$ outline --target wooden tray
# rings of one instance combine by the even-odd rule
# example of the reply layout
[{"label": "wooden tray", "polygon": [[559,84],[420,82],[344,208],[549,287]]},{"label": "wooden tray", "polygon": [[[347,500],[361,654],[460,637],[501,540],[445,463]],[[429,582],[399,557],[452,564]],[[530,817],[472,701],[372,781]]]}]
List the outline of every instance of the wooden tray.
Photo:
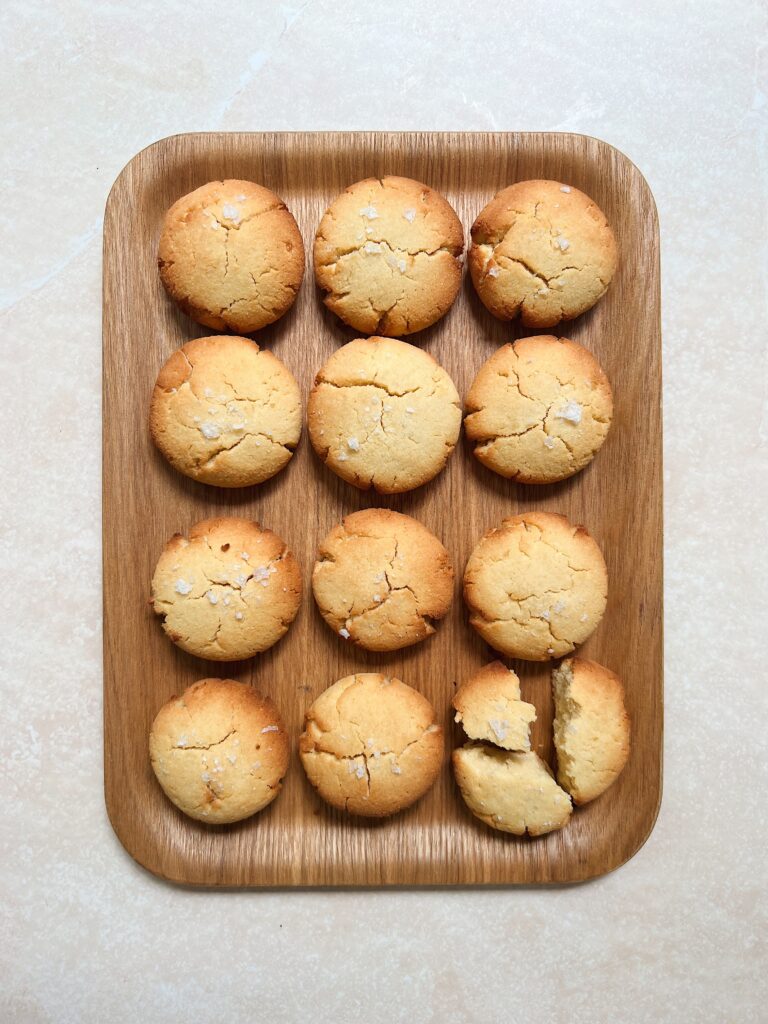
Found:
[{"label": "wooden tray", "polygon": [[[139,153],[119,175],[107,202],[104,231],[103,383],[104,393],[103,500],[105,789],[109,819],[126,850],[150,871],[173,881],[218,886],[277,886],[567,882],[586,879],[617,868],[638,850],[652,829],[660,802],[662,737],[662,512],[658,226],[653,198],[641,174],[623,154],[596,139],[570,134],[420,133],[210,134],[167,137]],[[179,312],[162,291],[155,262],[163,211],[179,196],[212,179],[243,178],[261,182],[282,196],[297,219],[309,254],[321,213],[348,183],[391,172],[427,182],[449,198],[468,232],[477,212],[499,189],[520,179],[551,178],[574,184],[598,201],[617,233],[621,267],[606,297],[592,311],[555,332],[576,339],[597,353],[615,389],[615,417],[609,439],[593,464],[573,479],[550,487],[521,487],[479,466],[463,440],[439,478],[409,494],[385,498],[352,489],[320,464],[305,435],[289,467],[263,486],[228,492],[192,482],[170,469],[149,442],[147,404],[158,369],[172,351],[191,338],[211,333]],[[456,684],[495,655],[469,627],[458,584],[468,555],[483,532],[511,513],[537,508],[555,510],[588,527],[606,554],[610,583],[608,613],[581,653],[617,671],[625,680],[633,730],[633,754],[619,782],[599,800],[576,812],[566,829],[536,840],[518,839],[490,830],[471,816],[460,799],[447,762],[435,788],[413,808],[381,824],[351,819],[323,806],[307,784],[295,751],[304,711],[318,693],[344,674],[384,669],[427,694],[444,722],[449,747],[462,740],[448,709]],[[278,646],[248,662],[228,665],[205,662],[183,653],[167,640],[147,602],[153,566],[167,537],[218,513],[249,516],[280,532],[302,563],[306,591],[297,621]],[[151,772],[147,751],[149,725],[161,704],[199,678],[213,674],[251,682],[274,698],[293,733],[294,752],[282,795],[263,813],[234,827],[206,827],[182,816],[164,797]],[[413,515],[445,541],[458,573],[453,609],[431,640],[392,655],[366,654],[334,637],[315,609],[308,583],[318,542],[343,515],[375,504]],[[468,276],[452,311],[434,327],[408,339],[432,352],[465,395],[475,373],[499,344],[520,335],[519,328],[497,322],[479,303]],[[339,345],[355,336],[323,309],[309,268],[293,311],[257,337],[289,366],[306,395],[318,368]],[[524,697],[537,705],[534,746],[546,759],[552,757],[549,667],[518,662]]]}]

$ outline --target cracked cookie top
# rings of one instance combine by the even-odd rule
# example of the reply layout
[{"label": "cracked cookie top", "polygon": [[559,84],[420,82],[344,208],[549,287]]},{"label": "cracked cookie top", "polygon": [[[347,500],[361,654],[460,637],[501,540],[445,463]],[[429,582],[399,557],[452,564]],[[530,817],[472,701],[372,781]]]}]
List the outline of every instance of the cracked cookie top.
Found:
[{"label": "cracked cookie top", "polygon": [[534,752],[506,752],[483,744],[468,744],[453,751],[452,760],[455,777],[465,803],[473,814],[491,828],[517,835],[542,835],[563,827],[570,820],[572,805],[569,796],[556,782],[547,764]]},{"label": "cracked cookie top", "polygon": [[362,180],[352,185],[333,201],[320,223],[313,248],[316,283],[325,293],[324,304],[351,327],[369,334],[400,336],[424,329],[443,317],[454,301],[461,283],[461,259],[464,243],[463,230],[458,217],[446,200],[429,186],[407,178],[392,176]]},{"label": "cracked cookie top", "polygon": [[515,673],[500,662],[496,661],[484,666],[459,687],[452,701],[456,722],[461,724],[464,731],[470,739],[490,742],[504,749],[522,751],[530,750],[530,724],[537,719],[534,705],[521,700],[520,680]]},{"label": "cracked cookie top", "polygon": [[310,782],[322,798],[333,806],[361,816],[382,817],[396,813],[418,800],[433,784],[441,768],[444,748],[443,729],[437,724],[435,710],[425,697],[399,680],[376,673],[362,673],[340,679],[321,694],[307,711],[304,730],[298,743],[301,759]]},{"label": "cracked cookie top", "polygon": [[293,376],[281,361],[249,339],[226,335],[194,339],[172,354],[159,373],[150,404],[150,432],[157,447],[177,471],[202,482],[223,487],[240,487],[260,483],[274,475],[288,463],[299,440],[301,428],[301,408],[299,388]]},{"label": "cracked cookie top", "polygon": [[505,321],[520,317],[524,325],[538,328],[555,326],[563,320],[570,320],[592,307],[606,291],[617,267],[617,249],[614,235],[603,213],[590,198],[574,187],[552,181],[534,180],[516,183],[499,192],[479,214],[471,230],[472,241],[468,259],[471,276],[479,297],[492,314]]},{"label": "cracked cookie top", "polygon": [[294,219],[281,199],[268,189],[249,181],[225,180],[208,183],[179,199],[166,213],[159,244],[158,261],[161,279],[169,294],[189,316],[198,322],[215,329],[246,333],[258,330],[280,318],[293,304],[304,274],[305,255],[302,239]]},{"label": "cracked cookie top", "polygon": [[241,820],[261,810],[277,796],[288,767],[290,744],[284,724],[274,703],[249,685],[231,680],[208,678],[194,683],[179,697],[174,696],[160,709],[152,725],[149,740],[151,764],[159,783],[170,800],[187,816],[212,824],[223,824]]},{"label": "cracked cookie top", "polygon": [[598,663],[576,657],[566,660],[551,672],[555,710],[553,726],[555,747],[557,752],[558,781],[570,794],[575,804],[583,804],[596,798],[613,784],[628,760],[630,749],[630,722],[625,707],[623,685],[617,675]]},{"label": "cracked cookie top", "polygon": [[454,575],[447,550],[434,535],[415,519],[386,509],[371,508],[349,515],[326,536],[319,547],[319,558],[314,567],[312,582],[315,599],[326,622],[339,636],[369,650],[392,651],[417,643],[435,632],[434,622],[445,615],[452,602]]},{"label": "cracked cookie top", "polygon": [[198,522],[186,537],[176,533],[165,546],[153,574],[151,593],[153,609],[163,619],[163,628],[171,640],[187,652],[213,661],[232,661],[248,658],[271,647],[284,635],[297,613],[301,597],[301,579],[298,564],[282,539],[271,531],[250,520],[235,518],[219,518]]},{"label": "cracked cookie top", "polygon": [[444,466],[457,441],[462,421],[459,394],[445,370],[425,351],[392,338],[356,339],[337,350],[318,373],[308,401],[307,417],[310,440],[319,457],[341,478],[363,490],[373,487],[381,493],[397,493],[410,490],[432,479]]},{"label": "cracked cookie top", "polygon": [[544,661],[571,653],[577,644],[583,643],[599,624],[607,603],[607,571],[601,550],[583,526],[572,526],[565,516],[544,512],[529,512],[503,520],[500,526],[486,533],[470,555],[464,574],[464,597],[470,609],[470,623],[492,647],[508,656],[534,661]]},{"label": "cracked cookie top", "polygon": [[595,357],[576,342],[551,336],[536,336],[521,339],[498,349],[480,369],[467,396],[465,426],[467,436],[475,442],[474,455],[488,468],[505,477],[529,484],[545,484],[565,479],[582,469],[589,463],[603,444],[610,426],[613,408],[610,384]]}]

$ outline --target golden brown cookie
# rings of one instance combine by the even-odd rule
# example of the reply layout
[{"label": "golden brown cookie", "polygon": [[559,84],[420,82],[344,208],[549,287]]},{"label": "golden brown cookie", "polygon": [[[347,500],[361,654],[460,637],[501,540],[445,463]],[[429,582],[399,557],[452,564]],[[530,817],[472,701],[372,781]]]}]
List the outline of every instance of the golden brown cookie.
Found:
[{"label": "golden brown cookie", "polygon": [[222,487],[241,487],[260,483],[274,475],[288,463],[301,433],[301,406],[299,388],[293,376],[281,361],[249,339],[226,335],[194,339],[172,354],[159,373],[150,404],[150,430],[154,443],[174,468],[198,481]]},{"label": "golden brown cookie", "polygon": [[457,690],[452,702],[455,713],[455,721],[461,724],[464,731],[470,739],[489,742],[506,750],[521,751],[530,751],[530,724],[536,720],[536,710],[532,704],[522,701],[519,678],[498,660],[481,668]]},{"label": "golden brown cookie", "polygon": [[517,835],[539,836],[563,827],[569,820],[572,810],[571,801],[567,793],[559,787],[546,763],[535,753],[503,751],[483,744],[468,744],[453,751],[452,759],[455,777],[463,798],[471,812],[491,828]]},{"label": "golden brown cookie", "polygon": [[187,652],[213,661],[232,661],[248,658],[271,647],[286,633],[298,610],[301,598],[301,579],[298,564],[282,539],[271,531],[250,520],[235,518],[219,518],[198,522],[190,531],[188,538],[176,533],[166,544],[157,564],[152,581],[152,602],[154,611],[163,619],[163,628],[171,640]]},{"label": "golden brown cookie", "polygon": [[555,704],[554,735],[558,767],[557,780],[570,794],[575,804],[582,804],[594,799],[611,786],[626,765],[630,750],[630,722],[625,708],[623,684],[614,673],[597,663],[576,657],[564,661],[553,669],[552,680]]},{"label": "golden brown cookie", "polygon": [[166,213],[159,245],[158,258],[161,279],[168,293],[188,315],[198,322],[218,330],[230,330],[241,334],[256,331],[280,318],[293,304],[303,277],[305,259],[302,239],[295,221],[282,200],[271,191],[255,183],[241,180],[225,180],[207,183],[179,199]]},{"label": "golden brown cookie", "polygon": [[152,767],[165,794],[186,815],[209,824],[221,824],[239,821],[261,810],[277,796],[288,767],[290,744],[284,724],[273,702],[248,685],[231,680],[207,678],[193,684],[179,697],[173,697],[161,708],[154,720],[149,737],[149,748]]},{"label": "golden brown cookie", "polygon": [[603,213],[590,198],[576,188],[553,181],[533,180],[519,182],[504,189],[481,211],[472,228],[472,243],[469,254],[469,269],[478,295],[492,314],[505,321],[520,316],[524,325],[537,328],[554,326],[564,320],[570,320],[592,307],[606,291],[617,267],[617,249],[613,233]]},{"label": "golden brown cookie", "polygon": [[376,673],[363,673],[343,678],[324,691],[307,711],[304,731],[299,742],[300,757],[310,782],[323,799],[335,807],[362,816],[381,817],[393,814],[411,805],[433,785],[442,765],[444,745],[442,728],[437,723],[434,709],[426,698],[399,680]]},{"label": "golden brown cookie", "polygon": [[397,493],[410,490],[432,479],[445,465],[458,439],[461,421],[460,399],[451,378],[429,354],[414,346],[393,338],[356,339],[337,350],[320,370],[309,397],[307,417],[310,440],[318,455],[332,471],[349,483],[363,490],[373,487],[381,493]]},{"label": "golden brown cookie", "polygon": [[447,200],[426,185],[403,177],[389,176],[381,179],[371,178],[353,184],[334,200],[320,223],[314,245],[315,278],[319,287],[326,292],[324,303],[347,324],[363,333],[396,336],[406,335],[430,326],[445,314],[454,301],[461,283],[461,258],[464,242],[462,225]]},{"label": "golden brown cookie", "polygon": [[417,643],[435,632],[434,623],[447,613],[453,597],[454,574],[447,551],[440,541],[415,519],[389,510],[373,508],[351,514],[332,530],[321,543],[312,578],[314,596],[324,620],[341,637],[369,650],[392,651]]},{"label": "golden brown cookie", "polygon": [[543,661],[568,654],[592,633],[602,618],[607,600],[607,570],[600,549],[584,527],[571,525],[564,516],[543,512],[529,512],[503,520],[500,526],[487,532],[470,555],[464,575],[464,597],[470,609],[470,623],[491,646],[509,656],[535,661]]},{"label": "golden brown cookie", "polygon": [[520,339],[497,350],[480,369],[467,396],[465,426],[467,436],[475,442],[474,455],[487,467],[502,476],[530,484],[546,484],[570,477],[589,463],[602,445],[609,430],[613,410],[611,389],[605,374],[592,354],[575,342],[550,336],[539,336]]}]

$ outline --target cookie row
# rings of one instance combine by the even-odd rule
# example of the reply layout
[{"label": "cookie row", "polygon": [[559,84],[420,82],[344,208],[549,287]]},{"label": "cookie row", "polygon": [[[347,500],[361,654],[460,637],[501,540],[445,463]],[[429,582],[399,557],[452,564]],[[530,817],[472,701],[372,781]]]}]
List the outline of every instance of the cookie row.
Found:
[{"label": "cookie row", "polygon": [[[170,639],[185,651],[209,660],[232,661],[248,658],[273,646],[287,631],[299,609],[302,590],[300,567],[282,538],[247,518],[218,518],[196,523],[186,537],[176,533],[167,543],[156,565],[151,584],[152,605]],[[545,512],[529,512],[508,518],[481,538],[467,561],[463,582],[471,624],[489,645],[508,656],[537,662],[563,657],[588,638],[601,621],[607,602],[607,571],[601,551],[584,527],[575,527],[563,516]],[[373,508],[353,513],[332,529],[320,545],[312,576],[313,595],[324,620],[342,640],[372,651],[394,651],[411,645],[431,636],[452,602],[454,573],[448,551],[418,520],[393,511]]]},{"label": "cookie row", "polygon": [[[625,765],[629,751],[629,727],[620,680],[602,666],[574,658],[553,670],[554,738],[558,765],[557,782],[546,764],[531,749],[529,727],[536,716],[534,707],[521,700],[518,676],[497,662],[485,667],[459,689],[454,698],[455,717],[473,742],[453,751],[453,768],[461,794],[472,813],[493,828],[518,835],[541,835],[567,824],[573,805],[593,800],[611,786]],[[307,710],[298,749],[307,778],[321,798],[335,808],[355,815],[380,818],[402,811],[423,796],[435,782],[444,760],[444,736],[433,707],[422,695],[398,679],[365,672],[340,679],[321,694]],[[156,715],[149,737],[150,763],[165,794],[185,815],[212,824],[234,823],[258,812],[277,797],[289,765],[290,739],[275,704],[248,685],[230,680],[204,679],[166,703]]]},{"label": "cookie row", "polygon": [[[389,176],[356,182],[334,200],[320,222],[314,241],[314,271],[326,305],[349,326],[364,333],[400,337],[434,325],[452,306],[460,287],[464,237],[461,221],[445,198],[429,186],[405,177]],[[213,181],[180,198],[166,213],[157,254],[161,279],[169,295],[195,320],[218,330],[252,333],[282,317],[294,302],[304,275],[304,247],[297,223],[279,196],[260,185],[244,180]],[[502,321],[519,317],[527,327],[552,327],[591,308],[607,290],[618,263],[615,237],[603,213],[590,198],[571,185],[546,180],[521,181],[502,190],[483,208],[472,226],[468,261],[473,284],[484,305]]]},{"label": "cookie row", "polygon": [[[354,487],[388,493],[406,492],[433,479],[443,469],[457,442],[462,418],[459,393],[446,371],[426,352],[394,338],[357,339],[339,348],[319,371],[308,401],[308,428],[313,448],[327,467]],[[302,420],[299,386],[284,363],[249,339],[226,335],[194,339],[172,354],[159,373],[150,404],[150,431],[156,446],[177,470],[196,480],[221,487],[240,487],[264,482],[285,467],[299,441]],[[540,335],[501,346],[480,369],[467,395],[465,427],[479,461],[498,474],[525,483],[548,484],[574,475],[590,462],[605,441],[613,414],[610,384],[596,359],[577,342]]]}]

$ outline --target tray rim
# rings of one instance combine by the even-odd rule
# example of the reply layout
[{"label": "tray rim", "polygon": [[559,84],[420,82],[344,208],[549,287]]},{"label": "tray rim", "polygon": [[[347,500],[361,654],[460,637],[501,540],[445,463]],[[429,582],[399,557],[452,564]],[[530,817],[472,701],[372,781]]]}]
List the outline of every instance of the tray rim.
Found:
[{"label": "tray rim", "polygon": [[271,892],[312,891],[369,891],[463,889],[567,888],[607,877],[635,858],[646,845],[658,821],[664,790],[665,695],[664,542],[665,525],[664,506],[663,354],[660,223],[657,203],[649,182],[635,162],[616,146],[588,133],[553,131],[498,131],[406,129],[394,130],[341,129],[337,130],[232,131],[220,130],[177,132],[154,140],[133,154],[117,174],[107,194],[102,225],[101,320],[101,347],[103,353],[107,310],[105,295],[107,233],[106,223],[118,191],[136,163],[150,151],[167,147],[176,140],[189,139],[201,142],[220,137],[278,138],[317,137],[342,139],[382,136],[404,138],[417,136],[509,139],[532,138],[567,138],[587,141],[599,151],[611,153],[616,161],[631,168],[643,193],[656,243],[655,269],[659,288],[659,298],[653,318],[659,342],[659,402],[657,411],[659,431],[659,562],[659,652],[660,662],[658,720],[658,784],[655,802],[636,845],[624,856],[599,869],[585,871],[565,880],[528,880],[381,882],[358,881],[342,883],[299,882],[265,883],[254,881],[240,884],[196,881],[162,869],[159,864],[148,863],[132,845],[123,830],[112,801],[113,793],[108,784],[105,682],[104,668],[107,654],[105,574],[103,535],[106,523],[105,500],[105,430],[104,407],[105,365],[103,359],[101,376],[102,446],[101,574],[102,594],[102,720],[103,797],[109,823],[122,848],[135,863],[152,876],[181,889],[198,892],[235,892],[244,890]]}]

